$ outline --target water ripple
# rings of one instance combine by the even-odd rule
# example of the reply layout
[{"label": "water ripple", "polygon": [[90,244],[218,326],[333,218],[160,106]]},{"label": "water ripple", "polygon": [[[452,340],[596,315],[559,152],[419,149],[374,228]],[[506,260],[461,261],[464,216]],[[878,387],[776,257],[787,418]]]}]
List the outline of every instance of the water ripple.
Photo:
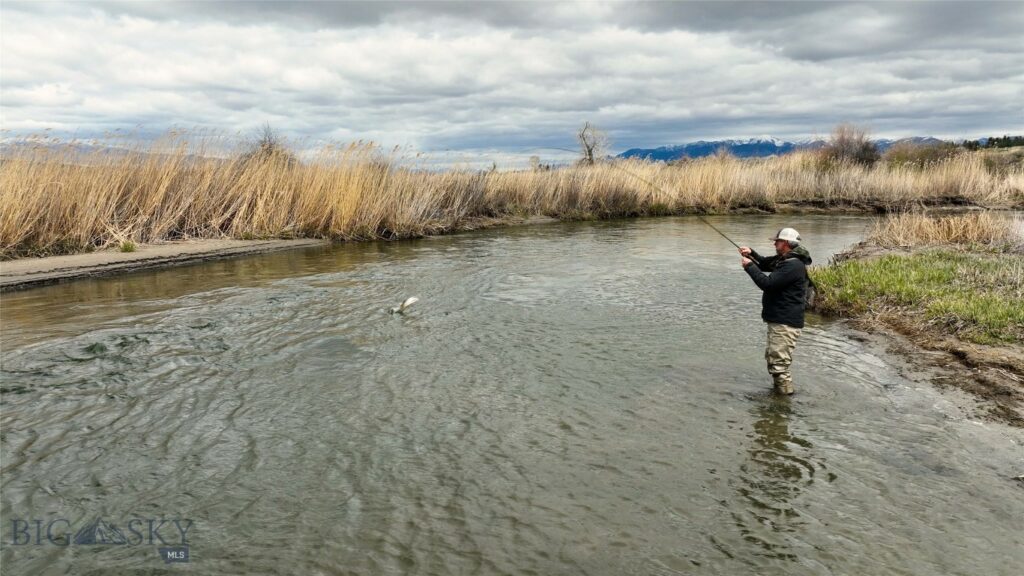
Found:
[{"label": "water ripple", "polygon": [[[1024,459],[1019,432],[971,422],[955,400],[901,374],[899,363],[843,327],[812,318],[797,347],[794,369],[799,394],[792,399],[774,399],[764,367],[758,293],[738,268],[734,251],[691,219],[660,219],[628,222],[568,224],[258,256],[259,266],[228,262],[57,286],[4,297],[2,388],[3,519],[57,515],[75,520],[181,515],[195,521],[192,555],[195,568],[209,573],[436,574],[479,573],[705,574],[1002,573],[1023,562],[1020,489],[1006,478]],[[3,566],[19,573],[160,570],[152,547],[127,547],[70,555],[49,547],[3,547]],[[820,255],[854,241],[864,220],[803,217],[796,224]],[[764,239],[783,222],[774,218],[718,220],[732,232]],[[421,299],[408,315],[392,317],[386,310],[411,294]]]}]

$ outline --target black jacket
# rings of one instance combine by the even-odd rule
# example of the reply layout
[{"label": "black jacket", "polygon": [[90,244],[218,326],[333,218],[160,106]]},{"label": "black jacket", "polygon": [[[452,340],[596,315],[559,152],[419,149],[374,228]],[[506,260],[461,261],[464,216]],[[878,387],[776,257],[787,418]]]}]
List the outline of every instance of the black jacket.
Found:
[{"label": "black jacket", "polygon": [[[806,291],[809,283],[806,266],[811,264],[811,256],[804,247],[798,246],[784,256],[762,257],[755,252],[751,252],[750,258],[753,262],[745,267],[746,272],[763,292],[761,317],[765,322],[785,324],[797,328],[803,328]],[[763,270],[771,271],[769,276]]]}]

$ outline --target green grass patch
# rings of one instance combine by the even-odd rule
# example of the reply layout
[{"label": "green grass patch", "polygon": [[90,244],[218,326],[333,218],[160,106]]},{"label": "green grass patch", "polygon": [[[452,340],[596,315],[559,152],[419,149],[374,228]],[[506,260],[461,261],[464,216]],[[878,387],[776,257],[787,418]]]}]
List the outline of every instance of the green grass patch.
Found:
[{"label": "green grass patch", "polygon": [[911,321],[918,317],[921,322],[968,341],[987,344],[1024,343],[1024,261],[1020,255],[966,252],[938,249],[906,255],[888,255],[874,259],[849,260],[822,268],[812,269],[811,274],[818,288],[817,309],[823,313],[847,316],[854,316],[892,307],[902,310]]}]

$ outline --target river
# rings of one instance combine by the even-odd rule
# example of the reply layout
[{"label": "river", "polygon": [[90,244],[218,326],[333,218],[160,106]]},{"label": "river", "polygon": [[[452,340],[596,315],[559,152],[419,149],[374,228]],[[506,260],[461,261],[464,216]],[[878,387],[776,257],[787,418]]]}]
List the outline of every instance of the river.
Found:
[{"label": "river", "polygon": [[[969,397],[939,390],[880,345],[841,324],[811,316],[794,355],[795,397],[774,398],[764,364],[759,292],[742,270],[735,249],[696,217],[527,225],[409,241],[337,245],[66,283],[2,296],[2,558],[4,574],[192,572],[206,574],[956,574],[1017,575],[1024,566],[1024,486],[1011,478],[1024,472],[1024,432],[978,419]],[[711,219],[730,236],[765,252],[769,236],[785,224],[799,229],[817,263],[861,238],[870,219],[850,216],[731,216]],[[159,549],[188,544],[188,562],[166,565]],[[404,317],[386,311],[412,294],[421,299]]]}]

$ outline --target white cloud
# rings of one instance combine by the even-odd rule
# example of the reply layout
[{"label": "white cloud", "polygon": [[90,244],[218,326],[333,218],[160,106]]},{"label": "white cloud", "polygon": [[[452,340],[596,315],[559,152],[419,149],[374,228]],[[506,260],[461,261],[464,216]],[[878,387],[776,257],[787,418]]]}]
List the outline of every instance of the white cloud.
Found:
[{"label": "white cloud", "polygon": [[650,5],[454,5],[433,3],[385,5],[237,5],[233,12],[205,4],[162,6],[108,3],[91,6],[41,6],[4,3],[0,39],[0,124],[13,131],[49,128],[89,135],[120,127],[156,132],[171,126],[218,128],[230,133],[250,131],[268,122],[289,136],[312,142],[335,139],[367,139],[429,151],[462,150],[477,162],[482,151],[500,150],[507,154],[537,146],[572,146],[572,131],[587,119],[611,131],[616,149],[766,133],[787,138],[825,133],[838,121],[867,122],[879,136],[928,135],[952,137],[1024,130],[1024,50],[1002,17],[978,19],[988,6],[976,7],[963,26],[974,36],[933,37],[928,30],[949,30],[949,18],[920,17],[914,6],[892,5],[779,6],[774,14],[754,19],[749,5],[672,5],[655,15]]}]

